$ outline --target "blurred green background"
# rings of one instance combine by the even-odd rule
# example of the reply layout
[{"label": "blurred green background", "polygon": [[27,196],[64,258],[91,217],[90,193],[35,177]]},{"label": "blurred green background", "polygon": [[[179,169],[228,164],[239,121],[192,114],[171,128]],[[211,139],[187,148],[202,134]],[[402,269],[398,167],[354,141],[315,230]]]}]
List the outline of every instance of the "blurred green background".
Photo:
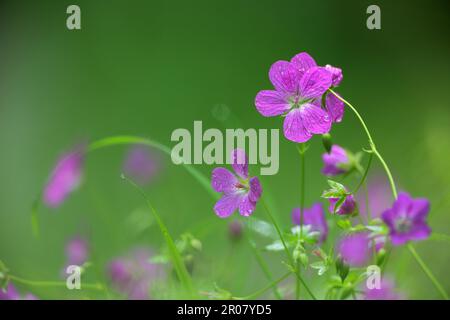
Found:
[{"label": "blurred green background", "polygon": [[[206,1],[2,1],[0,7],[0,182],[0,258],[15,274],[32,279],[57,279],[64,260],[64,245],[74,234],[89,236],[93,261],[103,278],[103,265],[137,245],[147,245],[157,250],[164,244],[159,230],[154,224],[143,232],[136,232],[127,219],[135,209],[145,208],[142,198],[119,178],[126,147],[114,147],[93,153],[88,156],[84,184],[58,210],[40,209],[41,235],[37,240],[31,233],[30,208],[60,154],[79,142],[120,134],[143,135],[171,146],[170,133],[177,128],[192,128],[194,120],[202,120],[204,128],[282,128],[280,119],[261,117],[254,108],[254,97],[259,90],[271,88],[267,73],[271,64],[278,59],[288,60],[298,52],[308,51],[320,65],[331,64],[343,68],[344,79],[338,91],[359,109],[372,131],[379,150],[391,167],[400,188],[412,194],[429,198],[432,203],[430,223],[434,231],[450,235],[450,125],[450,42],[449,1]],[[201,186],[182,168],[174,166],[166,156],[164,170],[158,182],[145,189],[175,237],[190,231],[204,243],[194,277],[206,291],[214,282],[238,295],[245,295],[267,283],[245,243],[232,245],[228,238],[227,220],[216,218],[212,209],[214,202]],[[294,144],[280,136],[280,169],[278,175],[262,177],[263,187],[271,206],[287,229],[290,225],[290,212],[299,200],[299,160]],[[404,248],[398,248],[387,268],[408,298],[438,298],[437,292]],[[327,180],[320,174],[322,146],[320,138],[314,137],[307,155],[307,178],[306,205],[318,201]],[[447,274],[450,263],[449,243],[429,241],[415,246],[449,292],[450,280]],[[366,145],[366,138],[354,116],[347,110],[342,123],[332,128],[334,142],[356,151]],[[66,27],[66,8],[70,3],[81,6],[82,30],[69,32]],[[371,3],[381,6],[382,30],[366,29],[366,9]],[[74,297],[68,290],[20,287],[21,291],[31,291],[43,299]],[[214,118],[213,111],[216,105],[224,105],[232,112],[229,121],[221,122]],[[283,267],[279,262],[283,255],[266,255],[274,274],[281,274]],[[213,166],[197,166],[208,177]],[[308,277],[314,289],[319,290],[320,282]],[[253,215],[263,217],[263,212],[259,206]],[[89,279],[96,280],[96,275],[88,272]]]}]

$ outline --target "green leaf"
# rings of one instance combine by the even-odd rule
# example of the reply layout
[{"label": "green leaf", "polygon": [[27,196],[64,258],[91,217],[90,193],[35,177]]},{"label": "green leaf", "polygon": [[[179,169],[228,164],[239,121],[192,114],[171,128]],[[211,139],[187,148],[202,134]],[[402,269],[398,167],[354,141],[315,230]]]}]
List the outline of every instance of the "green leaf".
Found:
[{"label": "green leaf", "polygon": [[347,219],[340,219],[342,220],[338,220],[337,223],[338,227],[339,227],[344,230],[347,231],[351,229],[352,227],[351,221]]},{"label": "green leaf", "polygon": [[270,251],[280,251],[284,250],[284,247],[281,241],[279,240],[277,240],[272,243],[266,246],[265,249],[265,250]]}]

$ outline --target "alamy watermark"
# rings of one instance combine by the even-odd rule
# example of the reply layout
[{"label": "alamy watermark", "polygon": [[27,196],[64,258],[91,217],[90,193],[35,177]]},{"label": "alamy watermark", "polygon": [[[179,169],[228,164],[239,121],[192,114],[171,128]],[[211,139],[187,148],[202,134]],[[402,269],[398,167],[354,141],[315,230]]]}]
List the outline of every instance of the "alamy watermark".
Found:
[{"label": "alamy watermark", "polygon": [[[175,129],[172,133],[170,141],[178,143],[172,148],[171,155],[172,162],[177,165],[182,164],[231,164],[231,159],[230,155],[233,149],[241,149],[246,151],[249,164],[261,164],[260,175],[273,175],[277,173],[279,169],[279,129],[256,129],[252,128],[246,129],[225,129],[225,133],[216,128],[210,128],[203,131],[202,121],[194,121],[193,128],[193,135],[188,129],[182,128]],[[236,159],[239,164],[245,163],[245,159]]]}]

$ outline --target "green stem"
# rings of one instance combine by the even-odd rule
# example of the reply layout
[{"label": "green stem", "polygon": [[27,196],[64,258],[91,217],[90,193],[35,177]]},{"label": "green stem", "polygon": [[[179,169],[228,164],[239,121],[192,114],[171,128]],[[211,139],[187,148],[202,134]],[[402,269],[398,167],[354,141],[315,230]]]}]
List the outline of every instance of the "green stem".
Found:
[{"label": "green stem", "polygon": [[[300,180],[300,230],[299,234],[298,239],[299,244],[301,245],[301,240],[303,237],[303,212],[304,208],[305,190],[305,155],[306,149],[304,144],[300,144],[298,149],[300,156],[300,175],[301,173]],[[296,277],[296,300],[299,300],[300,296],[301,287],[299,277]],[[296,269],[297,267],[297,273],[300,277],[301,273],[300,267],[300,262],[297,262]]]},{"label": "green stem", "polygon": [[145,192],[136,184],[125,176],[122,176],[124,180],[136,189],[142,196],[144,198],[158,225],[162,234],[163,234],[174,268],[180,281],[185,289],[190,295],[192,297],[196,297],[196,293],[193,285],[191,277],[177,248],[174,241],[160,216],[154,208]]},{"label": "green stem", "polygon": [[248,300],[256,298],[268,290],[272,288],[277,286],[277,285],[288,277],[290,276],[291,272],[289,272],[287,273],[278,279],[274,281],[265,287],[249,295],[242,297],[234,297],[231,299],[236,300]]},{"label": "green stem", "polygon": [[[8,275],[9,279],[22,284],[31,286],[48,287],[65,287],[67,286],[66,282],[58,281],[39,281],[26,279],[13,275]],[[103,285],[99,283],[81,283],[81,288],[103,291],[104,289]]]},{"label": "green stem", "polygon": [[435,277],[431,271],[419,255],[410,242],[407,246],[410,252],[422,269],[434,285],[438,291],[445,300],[449,300],[449,297],[443,287]]},{"label": "green stem", "polygon": [[360,122],[368,138],[370,146],[372,151],[377,157],[381,163],[388,177],[394,199],[398,198],[397,197],[397,191],[395,183],[393,177],[389,168],[385,161],[381,155],[376,148],[376,146],[369,130],[363,119],[357,110],[347,101],[334,92],[332,89],[329,89],[330,92],[335,95],[338,99],[344,103],[353,111]]},{"label": "green stem", "polygon": [[[260,200],[263,205],[268,216],[270,221],[271,221],[275,228],[289,260],[289,262],[294,271],[296,271],[296,266],[293,257],[288,248],[286,244],[283,236],[280,229],[263,198]],[[316,300],[315,296],[314,295],[304,281],[301,276],[298,272],[294,272],[297,278],[305,288],[309,294],[312,298],[312,299]]]},{"label": "green stem", "polygon": [[[250,228],[247,227],[248,231],[246,236],[245,234],[245,236],[254,255],[261,269],[265,275],[267,279],[271,282],[273,281],[273,277],[271,273],[269,268],[261,255],[253,240],[250,236]],[[276,285],[274,286],[273,287],[273,292],[275,297],[281,301],[282,297]]]}]

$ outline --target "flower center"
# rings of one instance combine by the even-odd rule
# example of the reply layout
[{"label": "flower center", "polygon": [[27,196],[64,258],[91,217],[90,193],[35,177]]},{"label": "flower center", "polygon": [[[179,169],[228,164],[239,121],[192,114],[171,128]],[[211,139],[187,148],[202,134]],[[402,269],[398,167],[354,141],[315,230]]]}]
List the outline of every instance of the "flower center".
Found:
[{"label": "flower center", "polygon": [[410,231],[412,224],[410,220],[404,217],[396,220],[395,225],[396,230],[400,233],[405,233]]}]

